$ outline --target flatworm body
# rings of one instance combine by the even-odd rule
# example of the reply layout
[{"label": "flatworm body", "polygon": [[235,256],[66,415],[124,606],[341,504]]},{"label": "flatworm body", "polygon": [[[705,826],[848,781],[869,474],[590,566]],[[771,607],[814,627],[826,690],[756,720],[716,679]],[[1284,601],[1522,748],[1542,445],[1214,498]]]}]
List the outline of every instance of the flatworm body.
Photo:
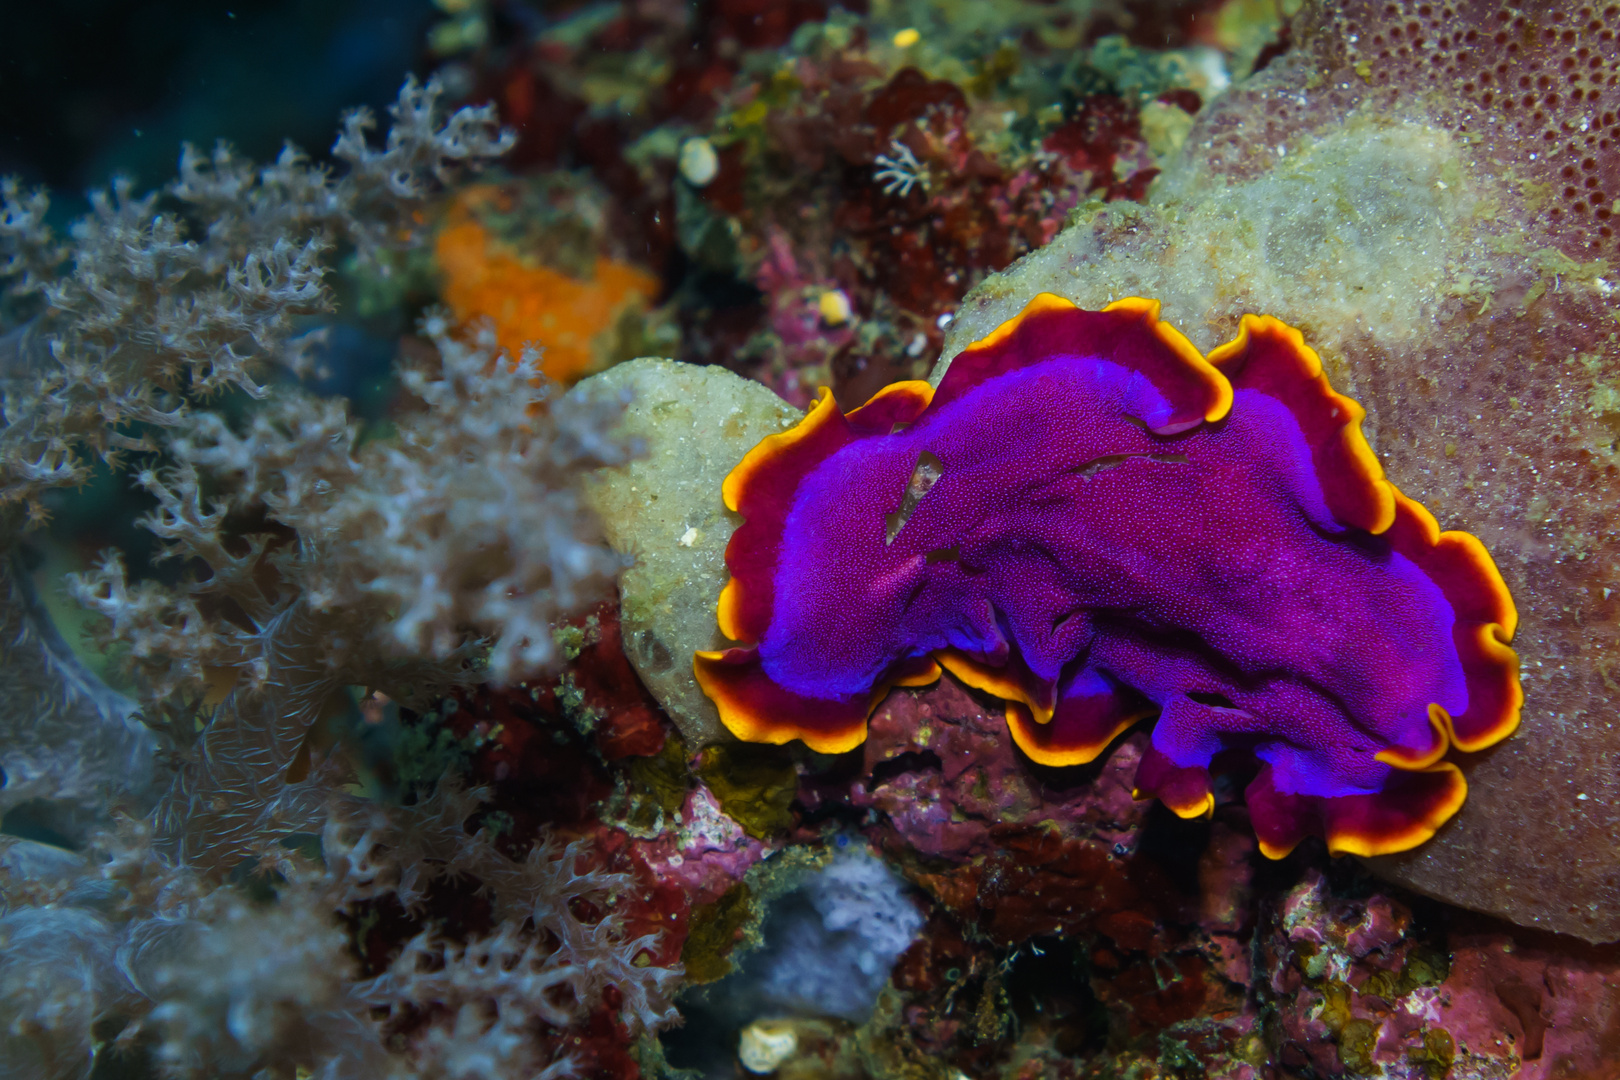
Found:
[{"label": "flatworm body", "polygon": [[1390,484],[1360,431],[1361,407],[1328,387],[1319,359],[1297,331],[1270,317],[1244,316],[1238,336],[1206,357],[1158,317],[1158,302],[1128,298],[1095,313],[1043,293],[1017,317],[957,356],[936,391],[923,382],[896,383],[845,416],[827,392],[796,429],[764,440],[726,479],[725,502],[744,517],[726,552],[732,578],[719,600],[721,631],[744,646],[695,656],[695,674],[729,729],[745,741],[802,741],[821,752],[844,752],[864,740],[868,715],[892,686],[927,684],[944,668],[969,685],[1004,699],[1010,735],[1033,761],[1056,766],[1089,762],[1137,720],[1157,716],[1136,780],[1139,797],[1157,796],[1182,817],[1212,812],[1211,769],[1257,769],[1245,795],[1263,852],[1280,858],[1308,834],[1322,835],[1333,852],[1386,853],[1420,844],[1461,807],[1467,784],[1447,753],[1490,746],[1515,729],[1522,699],[1511,641],[1517,613],[1492,559],[1472,535],[1439,531],[1433,516]]}]

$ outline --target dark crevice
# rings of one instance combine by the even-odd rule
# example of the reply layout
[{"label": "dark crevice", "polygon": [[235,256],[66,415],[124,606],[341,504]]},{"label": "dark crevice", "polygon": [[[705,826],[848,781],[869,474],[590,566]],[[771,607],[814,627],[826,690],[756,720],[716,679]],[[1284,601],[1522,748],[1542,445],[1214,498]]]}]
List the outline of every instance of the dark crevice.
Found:
[{"label": "dark crevice", "polygon": [[907,752],[876,764],[872,767],[870,786],[875,788],[896,778],[911,773],[929,771],[943,773],[943,763],[940,757],[931,750]]}]

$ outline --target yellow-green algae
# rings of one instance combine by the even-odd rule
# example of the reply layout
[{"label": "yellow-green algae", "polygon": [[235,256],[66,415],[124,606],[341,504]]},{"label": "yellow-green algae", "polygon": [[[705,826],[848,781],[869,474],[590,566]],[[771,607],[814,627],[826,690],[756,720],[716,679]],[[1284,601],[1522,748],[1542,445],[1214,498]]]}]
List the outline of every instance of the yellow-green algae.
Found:
[{"label": "yellow-green algae", "polygon": [[723,811],[755,839],[771,839],[787,831],[794,824],[790,806],[797,793],[798,777],[790,748],[728,741],[709,746],[702,752],[697,773],[715,796]]},{"label": "yellow-green algae", "polygon": [[700,985],[716,981],[730,973],[734,966],[730,956],[746,926],[759,918],[752,905],[753,894],[747,883],[738,883],[714,902],[697,906],[692,911],[689,934],[681,952],[688,985]]}]

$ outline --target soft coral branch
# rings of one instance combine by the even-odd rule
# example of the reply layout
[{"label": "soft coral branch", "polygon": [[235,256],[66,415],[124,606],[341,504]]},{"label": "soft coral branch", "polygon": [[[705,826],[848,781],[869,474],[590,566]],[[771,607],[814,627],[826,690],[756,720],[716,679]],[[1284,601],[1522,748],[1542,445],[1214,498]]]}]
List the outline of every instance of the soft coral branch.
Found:
[{"label": "soft coral branch", "polygon": [[[289,146],[272,166],[259,169],[222,144],[207,158],[188,145],[181,157],[181,176],[162,192],[181,213],[166,212],[156,192],[139,197],[125,178],[91,195],[91,212],[72,227],[70,244],[60,244],[44,223],[49,203],[43,192],[24,194],[13,179],[0,186],[0,280],[10,279],[0,299],[42,295],[45,305],[32,324],[1,341],[0,505],[22,505],[36,522],[45,515],[38,496],[48,488],[83,483],[91,460],[131,447],[124,425],[174,426],[190,414],[196,402],[226,389],[263,397],[258,371],[291,351],[298,319],[331,310],[325,259],[337,242],[352,244],[364,259],[417,241],[421,206],[463,167],[474,167],[509,150],[515,137],[497,129],[490,108],[466,108],[444,117],[437,83],[408,80],[391,112],[395,121],[381,150],[367,143],[368,117],[350,114],[333,152],[349,169],[337,177]],[[152,442],[135,439],[135,448],[151,449]]]},{"label": "soft coral branch", "polygon": [[[121,643],[156,692],[203,693],[210,669],[253,662],[260,629],[297,596],[328,629],[327,672],[351,682],[386,685],[388,662],[415,657],[454,668],[487,646],[483,675],[505,683],[537,673],[556,659],[552,628],[559,618],[606,594],[623,561],[602,542],[576,486],[586,470],[624,461],[634,448],[610,434],[624,402],[580,391],[560,394],[538,372],[533,356],[512,360],[483,333],[469,343],[453,337],[443,317],[430,314],[423,326],[435,351],[400,370],[401,382],[425,407],[400,419],[397,437],[355,446],[357,430],[342,403],[279,388],[239,431],[213,413],[194,414],[177,427],[167,444],[174,468],[138,474],[159,505],[143,523],[166,543],[162,555],[207,569],[168,589],[127,583],[116,558],[71,581],[75,593],[102,616],[100,644]],[[257,511],[282,531],[242,535],[228,529],[232,512],[248,517]],[[216,497],[203,499],[204,480]]]},{"label": "soft coral branch", "polygon": [[[343,753],[318,754],[309,733],[346,704],[345,683],[388,688],[395,699],[429,699],[476,675],[516,680],[554,660],[553,623],[606,590],[620,566],[578,500],[580,475],[633,452],[611,433],[623,401],[560,393],[540,378],[534,358],[502,355],[486,334],[463,340],[435,315],[400,382],[422,402],[391,437],[363,443],[345,405],[263,377],[270,362],[307,370],[312,334],[295,335],[304,316],[329,307],[324,261],[338,242],[367,257],[414,240],[438,186],[511,145],[487,109],[440,116],[437,86],[408,82],[393,110],[394,125],[381,148],[367,142],[368,116],[351,115],[333,153],[348,168],[337,177],[291,148],[263,169],[220,147],[207,157],[187,147],[178,180],[158,199],[115,182],[62,246],[44,226],[45,198],[0,188],[0,276],[11,280],[0,315],[35,309],[35,318],[0,339],[0,503],[40,514],[43,491],[84,479],[93,460],[155,451],[135,475],[155,503],[144,524],[183,571],[175,584],[131,580],[117,551],[72,586],[99,619],[98,644],[124,651],[138,676],[142,713],[76,666],[21,577],[0,566],[0,688],[17,707],[0,713],[1,810],[14,795],[85,806],[91,835],[81,856],[22,841],[0,844],[0,1059],[42,1065],[29,1074],[83,1080],[104,1030],[164,1077],[486,1077],[551,1080],[576,1072],[566,1032],[611,1012],[634,1034],[671,1022],[679,967],[656,967],[657,936],[631,934],[618,906],[634,880],[598,868],[599,852],[545,838],[522,860],[466,828],[485,794],[445,779],[410,807],[387,806],[356,795]],[[419,919],[441,886],[487,892],[497,923],[469,940],[426,929],[381,975],[360,982],[343,916],[390,904]],[[228,390],[254,399],[240,420],[207,409],[207,398]],[[273,901],[252,900],[231,882],[244,875],[274,890]]]}]

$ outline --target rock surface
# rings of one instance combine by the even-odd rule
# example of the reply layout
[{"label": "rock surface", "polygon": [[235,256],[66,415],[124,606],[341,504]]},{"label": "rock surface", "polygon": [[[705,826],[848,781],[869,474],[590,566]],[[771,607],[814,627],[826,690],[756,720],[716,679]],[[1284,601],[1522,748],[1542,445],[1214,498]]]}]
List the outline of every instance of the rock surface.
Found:
[{"label": "rock surface", "polygon": [[726,647],[718,631],[715,612],[718,595],[728,578],[724,561],[725,547],[740,518],[725,508],[720,494],[725,475],[763,438],[792,426],[803,415],[762,385],[722,369],[644,358],[623,363],[580,384],[630,394],[622,433],[645,444],[645,454],[625,466],[599,472],[588,487],[587,498],[602,520],[607,539],[614,549],[635,561],[620,580],[621,624],[625,649],[641,679],[665,708],[693,750],[718,738],[722,731],[716,710],[696,685],[690,660],[694,651]]},{"label": "rock surface", "polygon": [[[1201,113],[1178,162],[1156,185],[1148,205],[1095,206],[1052,243],[974,290],[958,311],[935,382],[954,355],[1046,290],[1091,307],[1131,294],[1160,298],[1164,317],[1205,350],[1231,337],[1242,312],[1266,312],[1299,327],[1322,356],[1333,384],[1368,408],[1367,433],[1395,484],[1433,511],[1443,527],[1473,531],[1493,553],[1517,601],[1527,700],[1521,730],[1503,745],[1462,759],[1472,792],[1460,815],[1426,846],[1370,861],[1380,875],[1446,901],[1595,941],[1620,939],[1620,771],[1615,770],[1620,540],[1615,504],[1620,472],[1620,353],[1608,205],[1620,184],[1604,127],[1614,121],[1615,89],[1588,88],[1581,73],[1616,51],[1615,34],[1562,15],[1544,15],[1547,26],[1490,8],[1352,4],[1308,6],[1297,26],[1301,47]],[[1532,92],[1508,100],[1487,90],[1522,77]]]}]

